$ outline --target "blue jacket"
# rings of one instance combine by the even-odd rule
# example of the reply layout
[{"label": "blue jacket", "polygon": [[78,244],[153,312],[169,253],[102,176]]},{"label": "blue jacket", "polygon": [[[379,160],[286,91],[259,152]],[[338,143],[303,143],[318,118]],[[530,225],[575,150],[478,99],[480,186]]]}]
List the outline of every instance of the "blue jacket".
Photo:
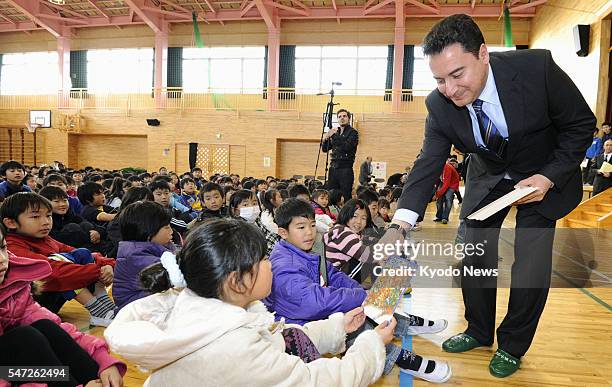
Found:
[{"label": "blue jacket", "polygon": [[122,308],[129,303],[138,299],[148,296],[149,292],[142,287],[139,274],[141,270],[150,265],[159,262],[162,254],[169,249],[159,244],[151,242],[129,241],[120,241],[118,249],[116,263],[114,270],[113,287],[113,297],[117,307]]},{"label": "blue jacket", "polygon": [[590,159],[594,158],[603,153],[603,144],[602,139],[598,137],[594,137],[591,146],[587,149],[586,153],[586,157]]},{"label": "blue jacket", "polygon": [[320,278],[318,269],[319,261],[319,256],[305,252],[282,239],[274,248],[270,256],[273,276],[271,294],[263,301],[270,311],[276,312],[276,319],[285,318],[286,322],[302,325],[310,321],[324,319],[336,312],[347,312],[361,305],[366,297],[366,292],[359,283],[333,267],[331,263],[327,262],[328,286],[324,287],[320,286]]},{"label": "blue jacket", "polygon": [[78,215],[82,212],[83,206],[81,202],[80,202],[78,198],[69,196],[68,199],[69,204],[69,208],[74,214]]},{"label": "blue jacket", "polygon": [[25,185],[21,185],[21,187],[16,187],[11,185],[6,181],[0,183],[0,194],[5,198],[15,193],[22,192],[32,192],[32,191],[29,186]]}]

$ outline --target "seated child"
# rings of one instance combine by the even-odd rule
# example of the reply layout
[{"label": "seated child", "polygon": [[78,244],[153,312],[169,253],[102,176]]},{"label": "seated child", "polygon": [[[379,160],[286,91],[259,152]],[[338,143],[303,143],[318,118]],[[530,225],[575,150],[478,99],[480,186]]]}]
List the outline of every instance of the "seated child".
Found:
[{"label": "seated child", "polygon": [[52,204],[45,198],[35,193],[21,193],[9,197],[0,207],[0,217],[7,230],[6,240],[10,251],[18,256],[42,260],[49,263],[52,269],[51,275],[46,278],[43,292],[36,298],[39,303],[54,313],[58,312],[66,301],[74,298],[91,313],[90,325],[107,326],[114,316],[114,304],[106,292],[105,286],[112,284],[114,260],[100,256],[98,253],[90,254],[78,254],[74,247],[60,243],[49,236],[52,225]]},{"label": "seated child", "polygon": [[[0,312],[0,349],[0,363],[4,366],[22,366],[33,363],[37,366],[69,366],[69,379],[66,385],[90,385],[87,383],[98,381],[99,385],[120,386],[127,369],[126,365],[111,356],[104,340],[81,332],[74,325],[60,321],[59,317],[34,301],[31,294],[32,281],[43,280],[53,273],[48,261],[18,257],[7,251],[3,228],[0,226]],[[11,385],[0,378],[0,385]],[[53,385],[64,385],[59,383]]]},{"label": "seated child", "polygon": [[383,198],[379,198],[378,203],[378,214],[381,219],[386,223],[387,223],[391,222],[391,218],[389,217],[390,205],[389,201],[387,199]]},{"label": "seated child", "polygon": [[196,187],[195,181],[191,177],[186,177],[181,180],[180,184],[181,190],[180,203],[186,207],[190,209],[190,214],[193,219],[197,217],[202,210],[202,206]]},{"label": "seated child", "polygon": [[[259,300],[270,293],[272,273],[266,254],[267,246],[259,230],[251,224],[234,219],[214,219],[193,230],[176,257],[162,258],[162,262],[145,269],[141,275],[143,283],[153,292],[162,292],[133,302],[124,308],[104,334],[112,351],[152,372],[145,384],[149,386],[195,386],[205,384],[223,386],[368,386],[381,376],[384,364],[384,345],[391,340],[394,323],[361,333],[342,358],[322,358],[321,354],[342,352],[345,348],[345,335],[352,332],[365,318],[361,309],[344,314],[339,312],[325,320],[312,322],[300,327],[274,322],[274,317]],[[180,292],[168,289],[172,287],[187,287]],[[206,323],[202,323],[202,316],[206,316]]]},{"label": "seated child", "polygon": [[106,227],[108,223],[114,219],[116,215],[113,208],[105,205],[105,196],[103,186],[97,183],[91,182],[87,182],[78,188],[77,193],[79,201],[84,205],[80,215],[87,221],[95,225]]},{"label": "seated child", "polygon": [[109,238],[112,244],[112,257],[117,257],[117,254],[119,243],[122,239],[120,224],[120,216],[123,210],[129,205],[138,201],[153,201],[154,199],[153,195],[149,189],[145,187],[131,187],[126,192],[122,198],[122,202],[118,210],[117,216],[113,220],[109,222],[106,228]]},{"label": "seated child", "polygon": [[336,221],[336,216],[331,211],[328,206],[329,202],[329,194],[327,190],[323,189],[315,189],[312,194],[312,200],[311,204],[315,211],[315,216],[318,215],[320,216],[325,215],[329,217],[332,221]]},{"label": "seated child", "polygon": [[189,214],[176,209],[171,204],[172,193],[166,181],[162,180],[154,180],[148,187],[151,192],[152,192],[154,201],[170,211],[172,216],[171,225],[174,231],[173,241],[175,245],[180,246],[182,245],[182,238],[187,230],[187,224],[192,220]]},{"label": "seated child", "polygon": [[329,208],[332,213],[336,216],[336,220],[341,208],[344,206],[345,200],[343,193],[338,189],[331,189],[333,190],[329,190]]},{"label": "seated child", "polygon": [[269,255],[277,242],[281,239],[277,234],[270,231],[262,224],[260,216],[260,209],[256,194],[256,193],[250,190],[239,190],[232,195],[228,211],[230,216],[240,218],[248,222],[256,225],[260,229],[264,236],[268,247],[267,254]]},{"label": "seated child", "polygon": [[48,174],[43,181],[43,187],[49,186],[53,186],[61,188],[62,190],[66,192],[68,196],[69,208],[75,215],[80,215],[83,208],[83,206],[78,198],[69,196],[68,193],[68,184],[66,178],[58,174]]},{"label": "seated child", "polygon": [[198,217],[188,224],[188,229],[190,230],[204,222],[211,219],[220,218],[227,216],[227,211],[224,203],[223,190],[218,184],[210,182],[203,185],[199,194],[201,203],[203,204],[203,210],[198,216]]},{"label": "seated child", "polygon": [[142,269],[154,263],[158,262],[163,253],[167,251],[175,251],[172,242],[173,231],[170,225],[171,217],[170,212],[159,204],[151,201],[138,201],[127,206],[121,213],[119,217],[122,239],[119,245],[113,281],[113,297],[118,308],[122,308],[127,304],[150,294],[142,286],[139,279],[139,274]]},{"label": "seated child", "polygon": [[84,220],[81,216],[77,215],[70,210],[67,193],[57,186],[48,185],[40,190],[39,194],[49,200],[52,205],[52,215],[53,221],[52,228],[49,235],[56,240],[62,243],[79,248],[86,248],[92,251],[99,252],[105,256],[112,251],[112,244],[108,241],[106,230],[102,227],[94,225]]},{"label": "seated child", "polygon": [[22,181],[22,184],[29,187],[30,188],[32,192],[37,192],[39,188],[36,180],[37,180],[35,176],[31,174],[26,174]]},{"label": "seated child", "polygon": [[274,222],[274,215],[275,209],[279,207],[282,204],[283,200],[280,192],[275,189],[270,189],[264,193],[262,203],[264,209],[261,214],[261,220],[263,225],[270,231],[277,234],[278,230],[278,226]]},{"label": "seated child", "polygon": [[[326,318],[336,312],[346,312],[361,306],[366,297],[366,291],[356,282],[317,255],[310,253],[314,242],[315,231],[314,211],[309,203],[296,199],[289,199],[280,206],[275,217],[282,239],[276,246],[271,255],[273,279],[271,293],[264,301],[269,310],[276,312],[276,320],[283,318],[288,322],[302,324],[315,320]],[[402,371],[430,381],[441,383],[451,377],[450,367],[446,363],[427,359],[389,344],[386,349],[387,356],[385,366],[385,373],[390,372],[394,364],[398,364]],[[395,335],[401,337],[408,334],[435,333],[445,329],[447,324],[446,320],[429,321],[417,316],[404,316],[396,313],[397,324]],[[326,264],[326,271],[319,270],[322,264]],[[372,329],[367,324],[361,329]]]},{"label": "seated child", "polygon": [[[384,229],[386,226],[385,222],[379,217],[378,212],[378,194],[373,190],[369,189],[362,192],[358,195],[358,199],[364,201],[368,207],[370,213],[371,219],[371,224],[368,226],[366,226],[366,230],[367,236],[371,238],[376,241],[384,234]],[[370,245],[374,243],[366,243]]]},{"label": "seated child", "polygon": [[32,191],[30,187],[22,183],[23,180],[26,174],[25,169],[22,164],[14,160],[10,160],[0,165],[0,175],[6,180],[0,183],[0,194],[4,199],[15,193],[22,192],[30,192]]}]

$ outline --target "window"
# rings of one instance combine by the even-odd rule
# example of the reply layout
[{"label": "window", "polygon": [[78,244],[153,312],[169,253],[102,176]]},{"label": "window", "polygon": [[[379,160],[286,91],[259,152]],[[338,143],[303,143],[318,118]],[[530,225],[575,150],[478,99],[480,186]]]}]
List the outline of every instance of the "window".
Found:
[{"label": "window", "polygon": [[341,82],[342,86],[334,86],[334,91],[341,95],[383,95],[385,87],[388,46],[296,46],[296,89],[303,94],[311,94],[329,91],[333,82]]},{"label": "window", "polygon": [[258,94],[263,92],[263,86],[265,59],[265,48],[261,45],[244,47],[221,47],[187,48],[183,49],[183,87],[186,92],[207,92],[211,91],[225,93],[239,93]]},{"label": "window", "polygon": [[[414,95],[419,96],[426,96],[437,87],[436,81],[433,77],[426,58],[425,57],[421,46],[415,46],[414,51],[414,72],[413,85]],[[515,50],[515,47],[491,46],[487,46],[489,52],[497,52]]]},{"label": "window", "polygon": [[117,93],[126,93],[130,92],[151,93],[153,85],[154,51],[152,48],[137,48],[135,49],[122,49],[90,50],[87,54],[87,67],[88,89],[91,91],[103,91]]},{"label": "window", "polygon": [[59,89],[58,60],[58,52],[31,52],[27,53],[4,54],[2,58],[2,63],[0,85],[0,94],[5,95],[24,95],[57,94]]}]

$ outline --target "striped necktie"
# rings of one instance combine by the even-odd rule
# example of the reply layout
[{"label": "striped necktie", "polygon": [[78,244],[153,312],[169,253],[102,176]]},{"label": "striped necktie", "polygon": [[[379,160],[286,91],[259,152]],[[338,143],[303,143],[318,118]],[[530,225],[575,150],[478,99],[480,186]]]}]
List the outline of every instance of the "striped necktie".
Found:
[{"label": "striped necktie", "polygon": [[483,142],[488,149],[502,156],[505,141],[504,139],[492,121],[484,112],[482,108],[483,100],[477,99],[471,104],[476,114]]}]

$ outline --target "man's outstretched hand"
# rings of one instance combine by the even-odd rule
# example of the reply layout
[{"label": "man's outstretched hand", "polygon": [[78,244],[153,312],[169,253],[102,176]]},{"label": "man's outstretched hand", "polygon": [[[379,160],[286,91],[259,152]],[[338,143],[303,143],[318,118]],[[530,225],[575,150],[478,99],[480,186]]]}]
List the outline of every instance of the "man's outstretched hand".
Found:
[{"label": "man's outstretched hand", "polygon": [[538,202],[542,200],[548,191],[553,185],[552,181],[545,176],[540,174],[536,174],[532,176],[523,180],[517,183],[515,187],[523,187],[527,186],[537,188],[534,192],[515,202],[514,205],[527,204],[527,203]]}]

